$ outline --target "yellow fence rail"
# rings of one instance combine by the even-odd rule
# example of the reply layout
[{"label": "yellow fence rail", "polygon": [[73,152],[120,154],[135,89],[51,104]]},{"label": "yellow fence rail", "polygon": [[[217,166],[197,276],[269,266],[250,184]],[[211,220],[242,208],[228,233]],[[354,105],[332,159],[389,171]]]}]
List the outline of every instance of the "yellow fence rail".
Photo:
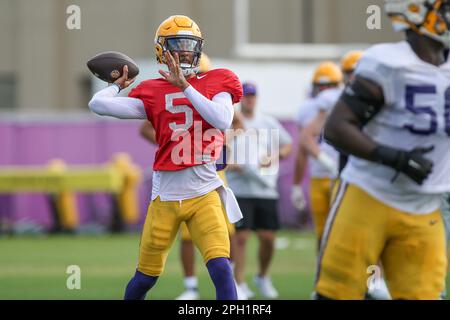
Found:
[{"label": "yellow fence rail", "polygon": [[114,195],[121,221],[126,224],[136,224],[139,218],[137,190],[142,176],[141,171],[132,161],[130,155],[123,153],[118,153],[113,156],[112,160],[108,163],[100,165],[76,166],[68,166],[62,159],[52,159],[47,166],[8,166],[0,167],[0,193],[6,194],[25,193],[42,193],[51,195],[55,201],[56,219],[62,230],[73,231],[79,226],[79,214],[75,197],[76,192],[91,193],[109,193]]}]

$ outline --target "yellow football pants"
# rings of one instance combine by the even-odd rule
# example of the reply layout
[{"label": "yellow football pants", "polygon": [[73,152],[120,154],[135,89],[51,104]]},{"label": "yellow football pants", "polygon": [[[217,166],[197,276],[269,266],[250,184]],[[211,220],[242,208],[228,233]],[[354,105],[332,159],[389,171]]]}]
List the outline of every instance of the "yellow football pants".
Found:
[{"label": "yellow football pants", "polygon": [[206,195],[182,201],[161,201],[159,197],[152,201],[149,207],[141,238],[138,269],[142,273],[153,276],[158,276],[162,273],[169,250],[178,231],[181,222],[186,222],[187,227],[194,243],[197,247],[202,255],[205,263],[214,258],[223,257],[229,258],[230,254],[230,246],[229,237],[220,196],[216,190],[206,194]]},{"label": "yellow football pants", "polygon": [[316,235],[318,239],[321,239],[324,229],[330,206],[332,191],[332,180],[328,178],[312,178],[310,182],[310,194],[311,212],[314,224]]},{"label": "yellow football pants", "polygon": [[379,201],[354,185],[341,182],[335,200],[332,205],[323,236],[316,280],[316,292],[326,297],[334,299],[362,299],[367,291],[367,282],[372,275],[372,271],[381,260],[389,291],[393,299],[438,299],[445,286],[447,263],[445,233],[443,221],[439,210],[425,215],[415,215],[395,209]]},{"label": "yellow football pants", "polygon": [[[181,236],[182,241],[192,241],[192,238],[189,232],[189,230],[186,223],[182,222],[180,226],[180,230]],[[225,211],[224,213],[225,215],[225,219],[229,236],[233,236],[235,233],[235,226],[229,222],[229,221]]]},{"label": "yellow football pants", "polygon": [[[182,241],[192,241],[189,231],[187,227],[186,223],[182,222],[180,226],[181,237]],[[235,234],[235,226],[229,222],[228,217],[225,211],[224,211],[226,223],[227,223],[227,227],[229,235],[231,236]],[[223,182],[224,182],[225,186],[227,185],[226,175],[224,170],[216,172]]]}]

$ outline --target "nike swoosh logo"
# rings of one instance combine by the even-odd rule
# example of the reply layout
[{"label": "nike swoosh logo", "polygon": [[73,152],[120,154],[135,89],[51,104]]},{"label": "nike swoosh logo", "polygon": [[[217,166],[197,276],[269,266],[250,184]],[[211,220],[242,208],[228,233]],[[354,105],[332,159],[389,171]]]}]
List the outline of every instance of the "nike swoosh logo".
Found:
[{"label": "nike swoosh logo", "polygon": [[197,79],[199,79],[199,80],[207,76],[208,75],[198,76],[197,74]]}]

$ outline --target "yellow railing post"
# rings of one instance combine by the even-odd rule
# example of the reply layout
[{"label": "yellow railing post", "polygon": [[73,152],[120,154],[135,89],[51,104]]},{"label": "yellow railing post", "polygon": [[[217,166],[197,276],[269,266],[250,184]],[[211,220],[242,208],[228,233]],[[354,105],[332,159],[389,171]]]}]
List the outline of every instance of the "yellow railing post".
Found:
[{"label": "yellow railing post", "polygon": [[124,183],[121,190],[117,195],[117,199],[122,221],[126,224],[135,224],[139,222],[139,212],[138,189],[138,185],[141,180],[142,174],[140,169],[132,163],[131,157],[125,153],[118,153],[113,156],[112,163],[113,167],[123,174]]},{"label": "yellow railing post", "polygon": [[[77,206],[76,201],[76,197],[74,191],[67,188],[68,187],[63,187],[62,189],[54,193],[56,197],[56,209],[61,225],[62,229],[65,231],[74,231],[78,227],[79,221],[79,215]],[[63,176],[67,171],[67,165],[63,160],[59,159],[54,159],[49,162],[48,166],[48,170],[53,173]]]}]

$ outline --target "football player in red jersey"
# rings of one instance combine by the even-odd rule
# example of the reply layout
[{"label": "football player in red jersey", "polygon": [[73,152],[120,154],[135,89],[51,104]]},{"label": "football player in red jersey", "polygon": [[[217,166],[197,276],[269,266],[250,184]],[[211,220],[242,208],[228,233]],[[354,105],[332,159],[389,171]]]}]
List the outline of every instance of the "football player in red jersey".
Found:
[{"label": "football player in red jersey", "polygon": [[237,299],[230,261],[230,245],[224,213],[225,209],[231,223],[241,219],[242,214],[230,189],[226,188],[216,172],[216,162],[223,146],[223,131],[230,127],[234,114],[233,104],[241,101],[242,87],[237,76],[229,70],[217,69],[197,75],[203,44],[203,39],[199,28],[193,20],[185,16],[178,15],[169,17],[159,27],[155,36],[155,49],[158,62],[167,65],[168,71],[159,70],[162,78],[143,81],[129,93],[129,97],[116,97],[118,92],[134,82],[129,79],[126,65],[123,75],[111,86],[96,93],[88,105],[94,113],[125,119],[148,119],[155,130],[158,147],[154,164],[152,196],[141,238],[139,260],[136,272],[126,287],[125,299],[144,299],[147,292],[153,287],[162,271],[170,248],[177,233],[181,222],[186,222],[192,238],[202,255],[216,289],[216,299]]},{"label": "football player in red jersey", "polygon": [[[195,247],[186,224],[185,222],[180,225],[180,259],[182,264],[184,276],[184,282],[185,290],[175,299],[180,300],[196,300],[200,298],[198,287],[198,278],[195,271]],[[140,133],[142,137],[153,145],[157,145],[155,128],[154,129],[150,121],[144,121],[141,126]],[[206,53],[202,52],[200,61],[198,74],[201,74],[210,71],[212,68],[210,60]],[[233,252],[235,249],[235,228],[233,224],[229,223],[227,216],[226,218],[227,226],[230,238],[231,261],[233,261]],[[234,112],[232,129],[243,128],[241,117],[239,116],[239,112]],[[219,177],[223,180],[225,185],[227,184],[226,180],[225,171],[220,169],[220,165],[217,166]]]}]

